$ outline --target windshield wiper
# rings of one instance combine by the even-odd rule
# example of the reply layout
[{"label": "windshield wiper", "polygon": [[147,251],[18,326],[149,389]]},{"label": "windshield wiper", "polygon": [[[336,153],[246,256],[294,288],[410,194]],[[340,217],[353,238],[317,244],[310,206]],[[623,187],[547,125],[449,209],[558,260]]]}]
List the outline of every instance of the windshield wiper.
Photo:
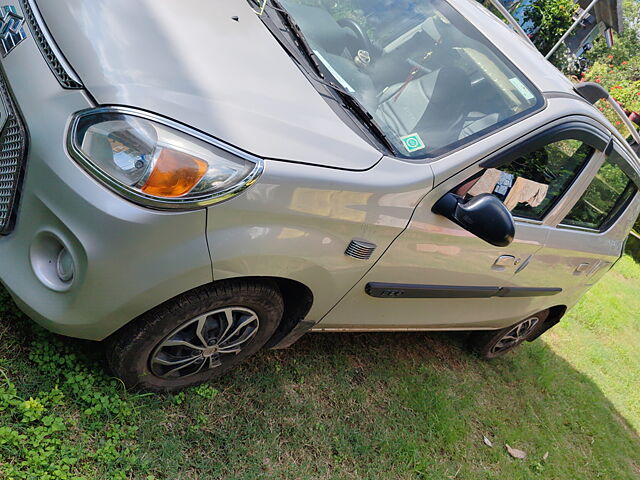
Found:
[{"label": "windshield wiper", "polygon": [[281,4],[278,0],[267,0],[273,9],[279,13],[283,23],[294,37],[299,50],[309,61],[319,78],[317,80],[322,84],[329,87],[339,95],[345,108],[352,112],[364,125],[370,133],[376,137],[389,151],[395,152],[395,148],[384,132],[376,122],[373,117],[358,99],[340,85],[325,79],[325,75],[315,53],[309,44],[300,28],[293,18]]},{"label": "windshield wiper", "polygon": [[342,87],[332,82],[322,82],[326,85],[333,89],[339,95],[343,102],[345,107],[358,117],[361,122],[367,127],[368,131],[374,135],[389,151],[395,153],[395,148],[381,127],[377,123],[371,114],[360,102],[356,97]]},{"label": "windshield wiper", "polygon": [[278,0],[267,0],[272,4],[272,8],[278,12],[284,24],[295,39],[298,47],[301,53],[306,56],[314,69],[316,74],[321,78],[324,78],[325,76],[317,59],[316,55],[306,39],[300,28],[293,18]]}]

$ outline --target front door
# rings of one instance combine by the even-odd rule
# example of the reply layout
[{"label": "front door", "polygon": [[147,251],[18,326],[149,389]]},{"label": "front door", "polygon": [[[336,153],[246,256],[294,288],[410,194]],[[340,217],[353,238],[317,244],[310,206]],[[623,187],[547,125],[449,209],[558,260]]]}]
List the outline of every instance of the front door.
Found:
[{"label": "front door", "polygon": [[[591,126],[574,122],[548,128],[462,171],[452,165],[447,179],[433,189],[418,206],[408,227],[389,248],[378,262],[329,314],[317,325],[317,329],[469,329],[496,328],[512,324],[529,314],[555,304],[551,298],[562,293],[563,286],[544,270],[550,267],[537,258],[553,229],[544,220],[557,206],[593,158],[602,154],[608,142],[606,135],[598,135]],[[490,192],[500,198],[511,210],[516,222],[516,238],[508,247],[496,247],[481,240],[445,218],[432,212],[433,204],[449,191],[467,197]]]}]

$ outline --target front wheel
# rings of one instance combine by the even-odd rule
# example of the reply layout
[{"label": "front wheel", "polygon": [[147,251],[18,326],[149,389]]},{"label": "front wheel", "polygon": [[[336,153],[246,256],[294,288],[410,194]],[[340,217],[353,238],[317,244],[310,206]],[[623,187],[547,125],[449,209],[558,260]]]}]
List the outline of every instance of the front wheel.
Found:
[{"label": "front wheel", "polygon": [[513,325],[497,331],[484,331],[472,332],[469,341],[471,350],[482,358],[489,360],[503,355],[514,349],[523,342],[534,337],[541,328],[549,314],[549,310],[544,310],[528,317]]},{"label": "front wheel", "polygon": [[225,373],[259,350],[270,338],[279,324],[284,308],[281,294],[276,285],[268,281],[247,283],[232,280],[200,288],[179,296],[148,312],[124,327],[107,340],[107,359],[115,375],[121,379],[127,387],[150,391],[172,391],[199,384]]}]

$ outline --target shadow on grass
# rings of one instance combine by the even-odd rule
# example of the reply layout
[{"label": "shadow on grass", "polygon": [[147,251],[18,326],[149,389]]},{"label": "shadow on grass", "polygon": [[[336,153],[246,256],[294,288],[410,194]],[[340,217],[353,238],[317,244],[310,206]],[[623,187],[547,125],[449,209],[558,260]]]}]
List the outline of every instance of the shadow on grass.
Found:
[{"label": "shadow on grass", "polygon": [[[274,379],[273,366],[280,374],[272,394],[280,402],[273,414],[295,408],[301,402],[310,402],[317,407],[305,410],[312,418],[323,418],[320,412],[329,410],[337,423],[346,418],[347,426],[342,435],[351,441],[342,455],[346,458],[358,458],[358,471],[371,471],[377,474],[394,471],[400,458],[413,465],[414,471],[430,478],[446,478],[457,472],[466,478],[530,478],[534,471],[547,478],[640,478],[640,436],[591,379],[553,351],[543,339],[527,344],[504,358],[486,363],[466,351],[466,333],[408,333],[351,333],[309,334],[288,350],[264,353],[249,364],[245,371],[221,381],[221,386],[237,391],[236,380],[248,388],[253,378]],[[506,442],[525,450],[531,455],[525,466],[512,461],[503,451]],[[486,449],[482,443],[483,434],[491,439],[498,449]],[[381,462],[378,454],[383,444],[391,454]],[[548,462],[541,461],[546,452],[551,452]],[[358,435],[367,431],[365,439]],[[380,462],[377,469],[371,465]]]},{"label": "shadow on grass", "polygon": [[[232,373],[212,383],[219,393],[208,399],[192,390],[178,403],[172,395],[142,397],[123,393],[137,405],[138,448],[154,467],[150,470],[159,478],[254,478],[260,475],[275,478],[419,478],[510,479],[639,478],[640,437],[591,380],[539,340],[499,360],[486,363],[465,352],[465,333],[408,333],[311,333],[287,350],[261,352]],[[0,291],[0,363],[27,397],[43,385],[55,384],[55,379],[43,378],[28,362],[31,325],[22,315],[6,314],[7,297]],[[98,372],[105,367],[95,343],[67,339],[63,342],[86,354],[85,361]],[[504,451],[505,443],[528,452],[527,460],[513,460]],[[485,435],[495,444],[491,449],[482,442]]]}]

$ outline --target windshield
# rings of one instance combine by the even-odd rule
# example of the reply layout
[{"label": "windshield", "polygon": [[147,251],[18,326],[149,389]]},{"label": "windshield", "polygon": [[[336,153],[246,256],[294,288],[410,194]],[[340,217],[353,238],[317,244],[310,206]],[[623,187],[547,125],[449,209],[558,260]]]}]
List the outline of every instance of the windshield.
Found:
[{"label": "windshield", "polygon": [[530,113],[542,105],[542,98],[534,86],[518,71],[465,19],[447,3],[441,0],[279,0],[281,4],[299,26],[328,80],[335,82],[359,101],[386,135],[400,156],[422,158],[440,155]]}]

